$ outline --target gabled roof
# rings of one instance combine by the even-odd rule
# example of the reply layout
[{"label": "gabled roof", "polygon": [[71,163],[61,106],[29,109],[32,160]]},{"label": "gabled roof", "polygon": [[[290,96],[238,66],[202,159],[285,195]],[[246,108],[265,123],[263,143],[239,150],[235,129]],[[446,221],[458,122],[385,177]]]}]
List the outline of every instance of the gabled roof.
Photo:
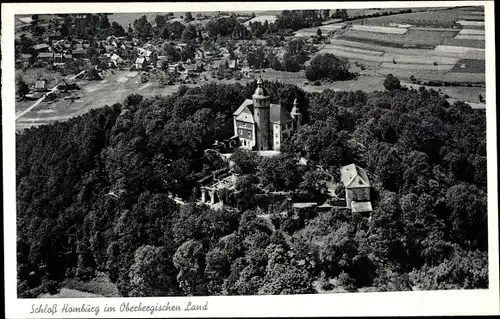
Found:
[{"label": "gabled roof", "polygon": [[119,55],[115,54],[114,54],[111,56],[111,60],[117,60],[122,59]]},{"label": "gabled roof", "polygon": [[49,45],[44,43],[40,44],[34,45],[34,49],[37,50],[39,50],[44,49],[49,47]]},{"label": "gabled roof", "polygon": [[251,99],[246,99],[241,105],[241,106],[232,114],[236,116],[238,115],[246,109],[252,114],[252,109],[251,109],[253,105],[253,100]]},{"label": "gabled roof", "polygon": [[270,104],[270,121],[271,123],[280,124],[284,124],[294,120],[293,119],[290,114],[285,108],[278,104]]},{"label": "gabled roof", "polygon": [[136,64],[140,64],[144,63],[145,59],[142,57],[138,58],[137,58],[135,62]]},{"label": "gabled roof", "polygon": [[239,121],[249,123],[255,123],[253,116],[249,110],[248,111],[248,107],[236,117],[236,120]]},{"label": "gabled roof", "polygon": [[368,177],[365,170],[354,164],[348,165],[340,168],[341,174],[341,180],[346,188],[364,188],[371,187]]},{"label": "gabled roof", "polygon": [[53,52],[42,52],[38,54],[38,58],[53,58],[54,54]]},{"label": "gabled roof", "polygon": [[72,50],[72,53],[73,55],[78,54],[86,54],[87,52],[87,50],[85,49],[74,49],[76,50]]}]

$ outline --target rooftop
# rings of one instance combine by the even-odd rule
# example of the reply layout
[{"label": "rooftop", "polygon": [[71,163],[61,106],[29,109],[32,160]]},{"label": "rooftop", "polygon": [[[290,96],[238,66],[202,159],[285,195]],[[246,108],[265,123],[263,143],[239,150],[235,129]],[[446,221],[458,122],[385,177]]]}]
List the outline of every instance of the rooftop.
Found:
[{"label": "rooftop", "polygon": [[354,164],[351,164],[346,166],[341,167],[340,171],[341,175],[341,180],[345,188],[364,188],[371,187],[371,185],[365,170]]}]

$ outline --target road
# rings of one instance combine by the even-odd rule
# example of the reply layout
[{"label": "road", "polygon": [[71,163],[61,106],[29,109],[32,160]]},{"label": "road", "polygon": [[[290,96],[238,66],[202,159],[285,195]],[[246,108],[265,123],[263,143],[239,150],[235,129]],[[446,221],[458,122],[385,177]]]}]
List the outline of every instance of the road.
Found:
[{"label": "road", "polygon": [[[56,85],[46,93],[32,105],[25,110],[17,114],[16,115],[16,120],[17,120],[25,115],[30,112],[42,102],[43,102],[46,97],[51,93],[56,91],[58,86],[57,82]],[[85,72],[85,70],[79,73],[68,78],[65,80],[73,80]]]}]

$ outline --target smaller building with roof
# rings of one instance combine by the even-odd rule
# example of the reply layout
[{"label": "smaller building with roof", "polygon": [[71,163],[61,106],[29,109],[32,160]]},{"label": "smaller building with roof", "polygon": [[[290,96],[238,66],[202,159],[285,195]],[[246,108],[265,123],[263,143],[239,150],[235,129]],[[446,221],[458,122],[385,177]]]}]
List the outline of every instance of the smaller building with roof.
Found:
[{"label": "smaller building with roof", "polygon": [[372,206],[370,200],[371,185],[366,171],[360,167],[354,164],[352,164],[341,167],[340,172],[341,176],[341,180],[345,188],[346,204],[347,207],[352,209],[353,212],[358,212],[363,213],[372,211]]}]

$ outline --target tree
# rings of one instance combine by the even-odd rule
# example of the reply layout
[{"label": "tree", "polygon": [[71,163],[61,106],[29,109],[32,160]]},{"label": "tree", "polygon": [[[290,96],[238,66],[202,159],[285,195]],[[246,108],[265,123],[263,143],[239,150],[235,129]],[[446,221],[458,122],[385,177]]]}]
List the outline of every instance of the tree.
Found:
[{"label": "tree", "polygon": [[322,32],[320,28],[318,28],[316,33],[319,38],[323,37],[322,36]]},{"label": "tree", "polygon": [[153,29],[150,23],[150,22],[147,21],[147,18],[144,14],[142,17],[134,21],[133,25],[135,33],[136,33],[138,37],[142,39],[143,41],[152,36]]},{"label": "tree", "polygon": [[393,76],[392,74],[388,74],[385,79],[383,84],[387,91],[388,90],[392,90],[399,89],[402,87],[398,78]]},{"label": "tree", "polygon": [[26,94],[28,94],[30,91],[29,87],[26,83],[23,78],[19,76],[19,77],[16,78],[17,90],[16,90],[19,97],[24,98]]},{"label": "tree", "polygon": [[188,25],[183,31],[181,37],[182,41],[184,42],[188,42],[191,40],[196,39],[197,35],[196,27],[193,25]]},{"label": "tree", "polygon": [[332,54],[327,53],[315,56],[312,60],[310,64],[306,69],[306,79],[313,81],[327,79],[333,81],[341,80],[349,78],[350,76],[348,63],[346,59],[338,58]]},{"label": "tree", "polygon": [[259,157],[253,152],[240,148],[232,154],[230,160],[234,163],[232,169],[234,173],[239,175],[256,174],[259,163]]},{"label": "tree", "polygon": [[155,17],[155,21],[156,27],[159,31],[160,30],[164,27],[167,21],[167,19],[165,15],[158,15]]},{"label": "tree", "polygon": [[203,246],[200,242],[193,240],[188,240],[178,248],[173,258],[173,262],[175,266],[179,271],[177,279],[182,289],[186,295],[206,295],[206,287],[204,283],[204,269],[205,267]]},{"label": "tree", "polygon": [[165,248],[152,246],[148,245],[144,245],[136,250],[134,256],[134,262],[130,268],[130,278],[132,289],[130,296],[142,297],[163,296],[176,295],[180,292],[177,287],[176,276],[176,271]]},{"label": "tree", "polygon": [[184,21],[189,22],[193,20],[194,20],[192,16],[191,12],[186,12],[185,16]]},{"label": "tree", "polygon": [[86,79],[92,81],[99,80],[103,79],[101,77],[95,68],[96,67],[90,67],[90,68],[86,70],[85,75]]}]

